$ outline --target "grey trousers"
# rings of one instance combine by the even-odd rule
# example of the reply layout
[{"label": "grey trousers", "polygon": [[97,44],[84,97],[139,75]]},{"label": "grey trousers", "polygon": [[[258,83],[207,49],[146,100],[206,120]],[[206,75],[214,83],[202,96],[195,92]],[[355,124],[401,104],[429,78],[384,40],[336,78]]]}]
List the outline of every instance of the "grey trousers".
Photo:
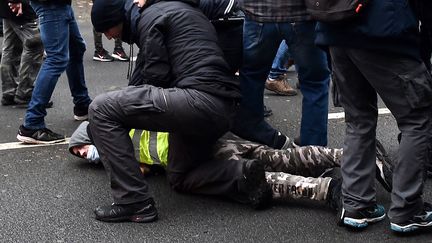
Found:
[{"label": "grey trousers", "polygon": [[7,99],[13,99],[15,96],[22,100],[30,100],[33,89],[33,85],[38,73],[43,60],[43,46],[41,41],[37,23],[37,20],[23,24],[18,24],[13,21],[7,19],[3,19],[3,28],[4,36],[3,41],[2,56],[0,65],[0,69],[2,84],[3,97]]},{"label": "grey trousers", "polygon": [[394,167],[393,176],[393,188],[391,196],[392,202],[388,214],[391,221],[397,223],[405,221],[423,209],[422,195],[424,178],[424,166],[428,161],[428,151],[431,145],[431,128],[432,80],[423,63],[419,60],[394,54],[347,48],[331,47],[330,50],[332,58],[333,72],[333,80],[340,95],[339,100],[345,111],[346,133],[344,145],[344,152],[341,165],[343,180],[342,192],[343,196],[343,205],[346,210],[359,210],[372,205],[376,202],[375,195],[375,141],[377,121],[377,92],[395,118],[402,137],[399,147],[397,160]]},{"label": "grey trousers", "polygon": [[131,86],[121,90],[107,93],[97,96],[89,107],[89,133],[99,151],[100,157],[105,167],[111,182],[112,195],[116,204],[127,204],[144,201],[151,197],[148,191],[148,187],[134,154],[134,148],[128,131],[133,128],[169,132],[169,150],[167,174],[171,186],[178,191],[214,195],[223,195],[240,201],[244,200],[245,195],[239,195],[237,183],[242,174],[242,164],[232,160],[217,160],[212,157],[211,150],[216,140],[229,130],[230,124],[237,102],[233,100],[217,97],[192,89],[181,89],[177,88],[163,89],[148,85]]}]

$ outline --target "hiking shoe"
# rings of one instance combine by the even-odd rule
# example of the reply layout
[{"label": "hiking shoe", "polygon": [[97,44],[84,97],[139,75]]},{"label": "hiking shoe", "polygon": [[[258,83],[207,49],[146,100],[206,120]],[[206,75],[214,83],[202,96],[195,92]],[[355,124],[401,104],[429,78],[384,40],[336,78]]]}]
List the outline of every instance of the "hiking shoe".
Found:
[{"label": "hiking shoe", "polygon": [[93,60],[95,61],[106,62],[110,62],[114,60],[114,58],[104,49],[100,50],[96,50],[94,53]]},{"label": "hiking shoe", "polygon": [[388,154],[384,147],[378,139],[376,141],[376,178],[384,188],[386,190],[391,193],[392,188],[392,184],[393,164],[390,159]]},{"label": "hiking shoe", "polygon": [[74,119],[77,121],[83,121],[88,119],[88,106],[89,105],[85,106],[76,105],[74,108]]},{"label": "hiking shoe", "polygon": [[345,226],[357,229],[363,229],[368,226],[369,223],[373,223],[378,222],[384,219],[386,214],[385,213],[385,208],[381,205],[375,204],[375,205],[365,209],[359,210],[353,212],[345,210],[342,206],[339,210],[339,217],[338,226]]},{"label": "hiking shoe", "polygon": [[342,180],[340,168],[330,168],[325,171],[320,177],[328,177],[332,178],[328,186],[326,198],[326,204],[328,204],[330,208],[336,211],[342,206],[341,195]]},{"label": "hiking shoe", "polygon": [[146,223],[156,221],[158,217],[157,208],[156,210],[155,204],[152,198],[151,198],[143,202],[133,204],[119,205],[114,204],[109,206],[101,206],[97,207],[94,211],[96,219],[100,221],[109,222],[127,222],[127,221],[139,223]]},{"label": "hiking shoe", "polygon": [[243,164],[243,178],[239,180],[239,185],[240,191],[244,192],[248,196],[248,200],[254,209],[263,209],[269,206],[272,198],[272,193],[270,185],[267,182],[265,177],[264,162],[257,160],[246,160]]},{"label": "hiking shoe", "polygon": [[34,129],[27,129],[22,124],[19,128],[18,132],[17,137],[18,140],[24,143],[31,144],[50,144],[65,141],[65,136],[56,133],[47,128],[32,130]]},{"label": "hiking shoe", "polygon": [[115,48],[111,56],[116,60],[121,61],[129,61],[130,59],[125,52],[123,48]]},{"label": "hiking shoe", "polygon": [[412,218],[404,222],[400,223],[395,223],[391,222],[390,227],[392,231],[399,233],[404,233],[413,232],[418,230],[422,228],[431,227],[432,225],[432,205],[426,202],[425,201],[423,210],[418,214],[413,216]]},{"label": "hiking shoe", "polygon": [[283,134],[279,132],[278,131],[277,139],[276,137],[277,141],[276,144],[275,149],[287,150],[287,149],[292,147],[292,143],[290,138]]},{"label": "hiking shoe", "polygon": [[274,80],[269,78],[269,79],[266,80],[265,87],[266,89],[274,92],[280,95],[291,96],[297,95],[297,91],[290,86],[285,80],[281,80],[275,79]]},{"label": "hiking shoe", "polygon": [[264,105],[264,110],[263,115],[264,117],[268,117],[272,115],[273,115],[272,110],[268,108],[268,107]]}]

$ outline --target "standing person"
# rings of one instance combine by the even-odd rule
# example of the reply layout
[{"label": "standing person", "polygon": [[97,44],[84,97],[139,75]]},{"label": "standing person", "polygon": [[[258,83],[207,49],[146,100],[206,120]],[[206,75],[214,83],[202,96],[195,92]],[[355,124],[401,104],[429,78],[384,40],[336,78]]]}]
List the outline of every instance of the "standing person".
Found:
[{"label": "standing person", "polygon": [[39,18],[41,37],[47,55],[38,74],[30,103],[25,116],[24,124],[19,127],[17,138],[20,141],[26,143],[53,143],[63,141],[65,137],[46,128],[44,119],[46,115],[46,105],[49,101],[51,97],[59,77],[65,70],[66,72],[71,93],[73,97],[74,109],[74,119],[81,120],[87,119],[88,107],[91,101],[85,82],[83,62],[83,56],[86,49],[84,41],[79,31],[71,5],[71,0],[31,0],[30,4]]},{"label": "standing person", "polygon": [[[93,60],[103,62],[110,62],[114,60],[123,61],[129,61],[129,57],[126,54],[122,46],[122,40],[117,38],[115,38],[115,45],[113,53],[111,54],[106,50],[104,49],[102,41],[102,33],[98,32],[93,28],[93,36],[94,40],[95,50],[93,57]],[[91,1],[94,2],[94,0]]]},{"label": "standing person", "polygon": [[257,208],[265,207],[271,199],[271,190],[265,179],[264,164],[257,160],[247,160],[241,163],[231,160],[214,160],[211,155],[212,148],[217,139],[230,129],[231,120],[240,97],[239,84],[233,76],[220,48],[215,30],[205,15],[197,8],[198,2],[190,0],[178,1],[147,1],[140,9],[130,0],[95,0],[91,15],[93,25],[97,31],[104,33],[108,39],[121,37],[125,41],[136,44],[140,49],[129,88],[100,95],[91,104],[89,110],[89,134],[98,150],[110,179],[114,204],[95,208],[96,220],[112,222],[124,221],[143,222],[151,222],[157,220],[157,212],[153,198],[135,157],[133,145],[128,133],[131,128],[170,132],[167,175],[173,189],[184,192],[226,196],[235,200],[248,203]]},{"label": "standing person", "polygon": [[38,27],[37,17],[33,10],[27,2],[19,3],[20,13],[13,13],[9,6],[10,1],[6,0],[0,0],[0,15],[3,19],[4,35],[2,49],[2,56],[0,66],[0,72],[2,83],[2,95],[1,104],[5,106],[20,104],[28,104],[31,98],[33,89],[33,85],[42,63],[43,49]]},{"label": "standing person", "polygon": [[293,58],[296,62],[301,91],[303,95],[302,104],[302,113],[300,133],[300,145],[327,145],[327,128],[329,72],[325,53],[314,44],[316,22],[312,20],[307,11],[303,0],[279,0],[275,1],[253,0],[243,0],[243,9],[245,16],[243,43],[243,64],[240,70],[240,75],[242,96],[241,107],[236,119],[233,131],[242,138],[264,144],[277,149],[288,147],[291,142],[289,138],[272,127],[263,119],[263,100],[264,86],[274,58],[281,41],[285,40],[291,51]]},{"label": "standing person", "polygon": [[377,204],[373,174],[375,173],[374,160],[376,130],[378,114],[377,109],[377,92],[395,118],[401,134],[397,160],[393,172],[393,185],[390,208],[388,212],[391,230],[397,232],[409,232],[418,230],[419,228],[432,226],[432,206],[422,200],[425,172],[424,167],[430,160],[431,139],[432,79],[420,57],[418,43],[418,23],[409,5],[396,0],[390,1],[370,1],[355,21],[335,23],[319,24],[316,42],[321,45],[329,46],[333,64],[334,79],[339,95],[338,100],[345,110],[346,133],[344,145],[344,153],[341,165],[343,181],[342,189],[343,199],[343,207],[340,213],[339,224],[357,228],[365,228],[369,224],[384,219],[385,213],[383,206]]}]

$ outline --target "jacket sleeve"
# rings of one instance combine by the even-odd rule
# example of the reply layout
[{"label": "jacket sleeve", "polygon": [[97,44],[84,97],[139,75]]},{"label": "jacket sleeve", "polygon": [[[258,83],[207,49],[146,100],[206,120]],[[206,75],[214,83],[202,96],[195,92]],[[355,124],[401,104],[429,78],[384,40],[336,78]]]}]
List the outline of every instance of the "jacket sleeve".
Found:
[{"label": "jacket sleeve", "polygon": [[[136,68],[140,70],[134,70],[134,73],[131,85],[148,84],[165,88],[169,87],[172,78],[171,73],[171,65],[169,61],[168,52],[165,43],[165,34],[167,26],[165,26],[166,20],[164,16],[160,16],[155,20],[154,24],[146,34],[140,36],[140,54],[138,58],[141,59]],[[137,76],[139,72],[139,78]],[[140,83],[137,83],[138,79]]]},{"label": "jacket sleeve", "polygon": [[199,5],[199,7],[203,13],[207,16],[208,19],[213,20],[226,17],[239,10],[239,5],[237,0],[200,0]]}]

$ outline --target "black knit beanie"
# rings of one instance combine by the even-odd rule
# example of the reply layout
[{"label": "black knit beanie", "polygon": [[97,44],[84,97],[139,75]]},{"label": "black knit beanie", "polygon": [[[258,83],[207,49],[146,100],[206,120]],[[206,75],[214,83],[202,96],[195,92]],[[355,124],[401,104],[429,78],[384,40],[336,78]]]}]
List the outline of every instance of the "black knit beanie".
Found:
[{"label": "black knit beanie", "polygon": [[119,24],[124,20],[125,14],[124,3],[125,5],[125,0],[94,0],[93,6],[91,12],[91,20],[94,27],[97,32],[104,32],[113,27]]}]

